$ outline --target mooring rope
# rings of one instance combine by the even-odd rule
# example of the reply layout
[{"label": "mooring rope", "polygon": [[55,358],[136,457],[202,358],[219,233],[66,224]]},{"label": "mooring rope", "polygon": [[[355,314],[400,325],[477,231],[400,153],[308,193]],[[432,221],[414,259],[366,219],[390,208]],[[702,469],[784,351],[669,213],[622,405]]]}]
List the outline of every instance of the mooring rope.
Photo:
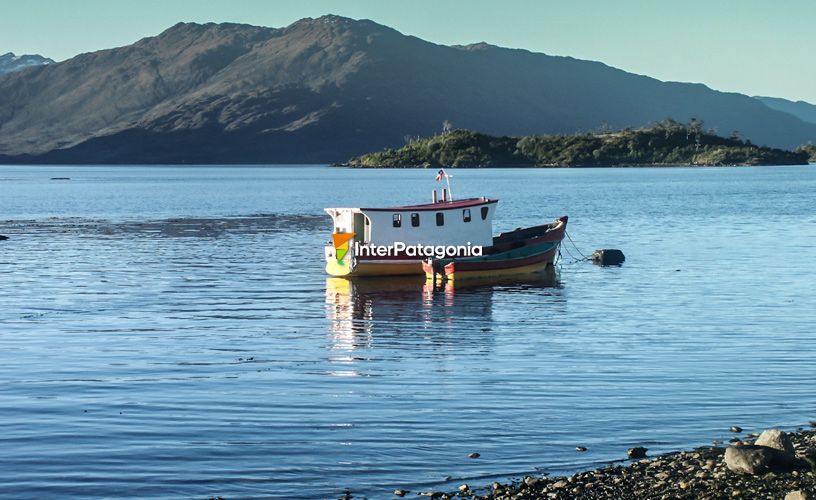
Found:
[{"label": "mooring rope", "polygon": [[592,260],[592,258],[584,254],[576,245],[567,231],[565,231],[565,234],[575,250],[582,258],[575,257],[566,246],[564,247],[568,254],[574,259],[571,263],[575,263],[584,261],[588,261]]},{"label": "mooring rope", "polygon": [[562,244],[559,248],[559,255],[562,248],[563,249],[571,259],[575,259],[575,257],[567,246]]}]

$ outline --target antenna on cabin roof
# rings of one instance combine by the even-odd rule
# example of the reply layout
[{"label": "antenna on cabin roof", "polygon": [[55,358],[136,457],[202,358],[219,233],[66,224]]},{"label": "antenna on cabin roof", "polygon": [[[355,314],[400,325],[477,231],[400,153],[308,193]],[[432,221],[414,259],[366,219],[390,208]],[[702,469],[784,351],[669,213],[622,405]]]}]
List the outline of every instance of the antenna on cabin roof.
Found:
[{"label": "antenna on cabin roof", "polygon": [[445,178],[447,184],[447,188],[448,198],[443,196],[443,201],[453,201],[452,189],[451,188],[450,179],[452,176],[446,173],[444,169],[440,169],[437,174],[435,179],[437,183],[443,178]]}]

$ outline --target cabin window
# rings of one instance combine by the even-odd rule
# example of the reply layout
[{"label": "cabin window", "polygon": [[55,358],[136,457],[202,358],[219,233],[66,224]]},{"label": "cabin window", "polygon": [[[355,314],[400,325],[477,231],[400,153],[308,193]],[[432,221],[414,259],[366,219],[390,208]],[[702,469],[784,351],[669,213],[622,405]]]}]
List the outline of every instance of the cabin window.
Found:
[{"label": "cabin window", "polygon": [[397,228],[401,227],[401,214],[393,214],[393,227]]},{"label": "cabin window", "polygon": [[463,212],[463,221],[466,223],[471,221],[471,213],[470,209],[464,209]]},{"label": "cabin window", "polygon": [[436,225],[439,226],[443,226],[444,224],[444,213],[440,212],[436,213]]},{"label": "cabin window", "polygon": [[419,227],[420,225],[420,217],[419,213],[412,213],[411,216],[411,223],[412,227]]},{"label": "cabin window", "polygon": [[486,220],[488,213],[489,209],[490,208],[486,206],[481,208],[481,216],[482,220]]}]

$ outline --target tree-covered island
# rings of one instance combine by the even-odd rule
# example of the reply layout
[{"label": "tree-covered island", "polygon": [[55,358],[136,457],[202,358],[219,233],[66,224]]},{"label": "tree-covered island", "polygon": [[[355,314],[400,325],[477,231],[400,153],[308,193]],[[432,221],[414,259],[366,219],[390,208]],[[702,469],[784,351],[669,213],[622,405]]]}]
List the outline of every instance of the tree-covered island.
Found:
[{"label": "tree-covered island", "polygon": [[692,120],[686,124],[667,119],[651,127],[566,135],[548,135],[513,137],[497,137],[466,130],[453,130],[428,138],[408,138],[404,147],[365,154],[351,159],[342,166],[371,168],[384,167],[582,167],[651,166],[686,165],[703,166],[740,165],[785,165],[806,164],[812,151],[805,146],[793,151],[756,146],[736,132],[726,138],[704,129],[702,121]]},{"label": "tree-covered island", "polygon": [[816,145],[812,144],[806,144],[798,147],[795,151],[799,152],[803,152],[807,154],[811,163],[816,163]]}]

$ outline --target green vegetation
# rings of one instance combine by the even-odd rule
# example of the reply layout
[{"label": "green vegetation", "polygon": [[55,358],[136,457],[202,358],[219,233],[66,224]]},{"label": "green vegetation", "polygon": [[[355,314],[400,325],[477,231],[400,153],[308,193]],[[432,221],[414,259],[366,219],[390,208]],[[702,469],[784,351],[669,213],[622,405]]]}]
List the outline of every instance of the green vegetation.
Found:
[{"label": "green vegetation", "polygon": [[756,146],[742,139],[736,131],[728,138],[717,136],[710,130],[703,130],[703,122],[696,120],[683,124],[667,119],[652,127],[619,131],[568,135],[553,135],[514,137],[494,137],[472,131],[456,130],[429,138],[410,140],[404,147],[366,154],[349,160],[346,166],[357,167],[509,167],[518,166],[541,167],[587,166],[709,165],[782,165],[807,163],[807,151],[795,152]]},{"label": "green vegetation", "polygon": [[816,163],[816,145],[810,144],[806,144],[798,147],[795,151],[798,152],[802,152],[807,154],[810,162]]}]

